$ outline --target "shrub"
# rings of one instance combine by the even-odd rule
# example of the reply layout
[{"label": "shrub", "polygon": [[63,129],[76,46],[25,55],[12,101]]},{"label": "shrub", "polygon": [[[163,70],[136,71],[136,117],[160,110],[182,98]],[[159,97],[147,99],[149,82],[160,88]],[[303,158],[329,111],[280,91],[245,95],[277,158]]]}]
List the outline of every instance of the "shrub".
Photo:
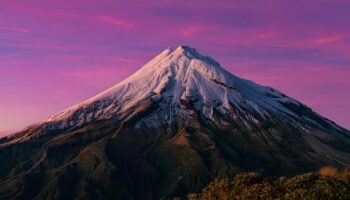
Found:
[{"label": "shrub", "polygon": [[260,200],[278,199],[283,200],[318,199],[320,200],[325,199],[329,200],[333,199],[346,200],[350,199],[350,186],[344,182],[333,177],[325,176],[315,173],[310,173],[288,178],[286,177],[282,177],[274,179],[263,178],[259,174],[250,172],[237,175],[232,180],[226,179],[216,179],[203,189],[201,193],[197,194],[192,193],[186,196],[190,200]]}]

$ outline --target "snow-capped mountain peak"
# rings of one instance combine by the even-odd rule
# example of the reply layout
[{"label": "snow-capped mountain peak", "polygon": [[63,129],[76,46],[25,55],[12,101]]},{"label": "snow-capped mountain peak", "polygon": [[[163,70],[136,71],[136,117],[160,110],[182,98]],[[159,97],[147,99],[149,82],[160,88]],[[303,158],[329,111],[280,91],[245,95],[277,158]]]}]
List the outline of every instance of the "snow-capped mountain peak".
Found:
[{"label": "snow-capped mountain peak", "polygon": [[46,122],[54,124],[54,127],[77,127],[94,120],[108,119],[113,117],[120,118],[127,110],[148,100],[156,102],[162,115],[167,119],[174,119],[178,116],[187,112],[185,104],[192,106],[195,111],[199,113],[202,117],[213,120],[213,113],[218,112],[222,115],[240,119],[247,124],[254,124],[259,123],[258,119],[268,119],[271,115],[280,116],[291,121],[298,126],[304,128],[300,121],[309,119],[300,118],[293,108],[308,108],[295,100],[270,87],[261,86],[251,81],[243,79],[233,75],[220,66],[218,62],[207,56],[201,55],[196,49],[182,45],[174,49],[167,48],[129,77],[105,91],[90,99],[65,110],[49,118]]},{"label": "snow-capped mountain peak", "polygon": [[60,113],[49,118],[49,121],[56,121],[68,117],[76,110],[82,107],[87,107],[92,104],[98,102],[105,102],[104,106],[118,102],[123,102],[123,110],[127,109],[135,103],[153,95],[158,95],[163,91],[167,90],[164,95],[175,96],[174,101],[178,102],[180,97],[192,96],[194,98],[199,95],[198,91],[200,91],[205,101],[213,101],[209,98],[218,98],[223,96],[216,94],[212,84],[216,84],[227,85],[228,88],[234,88],[233,81],[229,77],[227,72],[221,68],[219,64],[214,59],[200,54],[193,48],[182,45],[175,49],[167,48],[157,56],[129,77],[112,87],[98,95],[86,101],[76,105]]}]

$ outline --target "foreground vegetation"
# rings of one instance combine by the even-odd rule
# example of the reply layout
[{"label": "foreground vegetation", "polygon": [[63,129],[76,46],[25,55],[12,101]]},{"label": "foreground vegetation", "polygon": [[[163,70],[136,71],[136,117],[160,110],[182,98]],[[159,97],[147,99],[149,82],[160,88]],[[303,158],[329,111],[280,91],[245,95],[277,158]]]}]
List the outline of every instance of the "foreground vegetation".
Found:
[{"label": "foreground vegetation", "polygon": [[281,177],[273,179],[269,178],[264,178],[256,173],[245,173],[238,175],[231,180],[227,179],[216,179],[204,188],[201,193],[192,193],[187,195],[187,200],[250,200],[259,199],[263,200],[276,199],[295,200],[308,199],[312,200],[316,199],[321,200],[329,200],[333,199],[342,200],[350,200],[350,171],[348,170],[337,171],[336,169],[327,167],[320,170],[320,173],[310,173],[288,178],[286,177]]}]

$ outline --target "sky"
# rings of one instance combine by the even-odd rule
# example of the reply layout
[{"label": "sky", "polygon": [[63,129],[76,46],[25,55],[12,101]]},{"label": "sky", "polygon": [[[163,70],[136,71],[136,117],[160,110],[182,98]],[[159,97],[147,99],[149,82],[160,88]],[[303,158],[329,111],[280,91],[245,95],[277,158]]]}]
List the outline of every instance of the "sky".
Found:
[{"label": "sky", "polygon": [[147,1],[89,0],[0,0],[0,137],[11,133],[35,122],[40,121],[57,112],[97,94],[129,76],[149,60],[167,47],[185,44],[195,48],[200,52],[216,59],[225,69],[238,76],[249,79],[261,84],[271,86],[311,107],[315,111],[350,130],[350,0],[255,0],[175,1],[157,0]]}]

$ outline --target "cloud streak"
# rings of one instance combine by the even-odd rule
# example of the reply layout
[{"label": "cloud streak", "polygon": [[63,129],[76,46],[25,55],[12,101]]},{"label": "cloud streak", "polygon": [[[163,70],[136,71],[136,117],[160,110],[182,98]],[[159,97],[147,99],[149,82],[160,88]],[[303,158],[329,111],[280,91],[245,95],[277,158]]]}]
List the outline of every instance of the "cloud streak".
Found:
[{"label": "cloud streak", "polygon": [[5,26],[0,26],[0,31],[8,31],[22,33],[29,33],[30,31],[30,30],[22,28],[13,27]]},{"label": "cloud streak", "polygon": [[132,23],[128,21],[120,19],[115,17],[109,16],[98,16],[97,19],[103,22],[109,23],[110,24],[114,26],[120,27],[133,28],[135,25]]}]

